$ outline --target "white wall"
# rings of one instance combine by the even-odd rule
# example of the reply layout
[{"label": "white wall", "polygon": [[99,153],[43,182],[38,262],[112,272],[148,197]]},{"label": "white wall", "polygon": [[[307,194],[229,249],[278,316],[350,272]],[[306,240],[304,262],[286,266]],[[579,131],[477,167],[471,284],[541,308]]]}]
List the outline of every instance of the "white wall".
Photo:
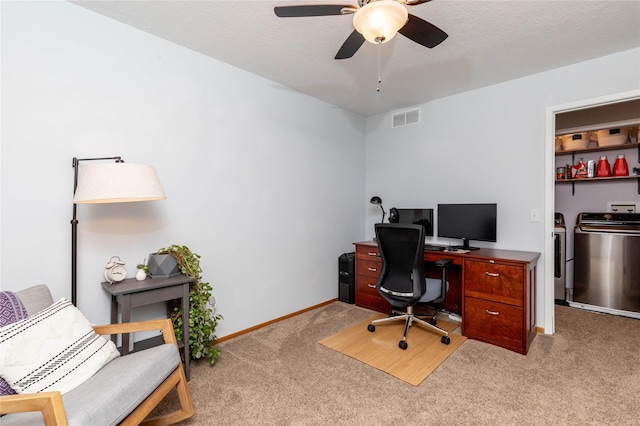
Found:
[{"label": "white wall", "polygon": [[[2,2],[2,25],[1,282],[2,290],[15,290],[46,282],[56,297],[70,297],[70,222],[72,211],[73,156],[81,158],[121,155],[127,162],[155,165],[167,195],[167,200],[149,203],[79,206],[79,268],[78,305],[93,323],[106,323],[109,319],[109,299],[100,286],[105,262],[114,254],[126,260],[130,277],[147,254],[172,243],[186,245],[201,256],[204,279],[210,282],[218,301],[218,313],[225,316],[216,333],[220,337],[337,297],[337,256],[352,249],[352,242],[364,239],[364,119],[192,51],[134,29],[67,2]],[[158,307],[138,312],[139,317],[154,315]]]},{"label": "white wall", "polygon": [[[437,100],[421,105],[421,123],[392,130],[390,113],[367,118],[366,196],[377,194],[382,197],[385,207],[436,207],[438,203],[471,202],[498,202],[498,243],[474,243],[478,246],[541,252],[537,278],[537,321],[539,326],[552,330],[551,324],[545,324],[545,297],[554,296],[545,293],[545,261],[553,262],[553,252],[545,253],[545,223],[554,219],[545,215],[536,223],[530,222],[530,209],[536,209],[545,214],[545,171],[546,108],[553,105],[640,88],[640,48]],[[379,212],[371,207],[367,212],[367,233],[372,236],[374,223],[380,219]]]},{"label": "white wall", "polygon": [[223,336],[337,296],[337,256],[352,249],[351,242],[371,237],[381,211],[367,202],[372,195],[381,195],[385,207],[433,207],[442,202],[498,202],[498,243],[476,243],[500,248],[543,252],[538,268],[538,324],[544,327],[545,224],[554,218],[544,216],[538,224],[529,222],[530,209],[553,212],[545,206],[545,109],[549,106],[640,88],[640,49],[633,50],[422,104],[421,124],[391,130],[389,113],[364,119],[65,2],[2,2],[2,47],[1,242],[0,283],[2,289],[17,290],[42,281],[50,284],[56,297],[69,296],[70,231],[72,178],[71,158],[122,155],[126,161],[155,165],[169,197],[165,202],[79,207],[79,305],[95,323],[108,322],[108,299],[100,287],[103,265],[112,254],[123,256],[130,269],[151,251],[172,243],[185,244],[201,255],[205,279],[213,285],[220,313],[224,315],[217,334]]}]

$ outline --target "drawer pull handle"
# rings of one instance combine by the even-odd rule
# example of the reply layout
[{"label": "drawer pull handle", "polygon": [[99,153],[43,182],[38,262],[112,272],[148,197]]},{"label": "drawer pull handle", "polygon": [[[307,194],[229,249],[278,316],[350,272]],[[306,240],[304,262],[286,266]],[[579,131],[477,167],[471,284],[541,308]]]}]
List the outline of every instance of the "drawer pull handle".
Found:
[{"label": "drawer pull handle", "polygon": [[370,268],[369,266],[368,270],[372,272],[377,272],[377,269],[375,268]]},{"label": "drawer pull handle", "polygon": [[368,252],[367,254],[370,256],[376,256],[379,254],[375,252]]},{"label": "drawer pull handle", "polygon": [[368,287],[372,288],[376,288],[376,285],[368,284]]},{"label": "drawer pull handle", "polygon": [[499,274],[497,273],[485,272],[485,275],[493,277],[499,277]]},{"label": "drawer pull handle", "polygon": [[490,315],[497,316],[499,315],[499,312],[495,311],[485,310],[485,314],[486,313]]}]

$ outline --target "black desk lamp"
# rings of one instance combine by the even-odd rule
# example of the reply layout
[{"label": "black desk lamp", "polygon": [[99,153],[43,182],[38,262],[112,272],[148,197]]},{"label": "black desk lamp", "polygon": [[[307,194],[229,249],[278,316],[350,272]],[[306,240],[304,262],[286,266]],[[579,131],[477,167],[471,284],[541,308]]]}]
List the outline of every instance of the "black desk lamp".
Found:
[{"label": "black desk lamp", "polygon": [[[78,225],[77,214],[77,204],[91,204],[131,202],[161,200],[166,198],[155,170],[152,166],[133,164],[125,164],[121,157],[83,158],[73,158],[72,165],[74,169],[74,183],[73,216],[71,222],[72,228],[71,297],[73,305],[77,305],[77,229]],[[85,166],[78,178],[80,161],[115,160],[115,162]]]},{"label": "black desk lamp", "polygon": [[370,203],[375,205],[379,205],[382,211],[382,218],[381,223],[383,223],[386,215],[386,213],[382,205],[382,201],[380,197],[378,196],[374,196],[370,199]]}]

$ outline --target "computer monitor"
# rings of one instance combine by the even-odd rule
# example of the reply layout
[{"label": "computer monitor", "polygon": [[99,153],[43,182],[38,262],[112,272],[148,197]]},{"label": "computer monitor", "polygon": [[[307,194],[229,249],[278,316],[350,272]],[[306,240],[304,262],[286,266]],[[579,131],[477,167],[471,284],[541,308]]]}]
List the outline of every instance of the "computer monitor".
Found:
[{"label": "computer monitor", "polygon": [[496,242],[497,236],[497,204],[438,204],[438,237],[462,239],[463,244],[460,246],[452,246],[452,248],[470,250],[479,249],[469,245],[469,240]]},{"label": "computer monitor", "polygon": [[389,223],[419,224],[423,226],[425,236],[434,236],[433,223],[433,219],[434,209],[417,209],[393,208],[390,211]]}]

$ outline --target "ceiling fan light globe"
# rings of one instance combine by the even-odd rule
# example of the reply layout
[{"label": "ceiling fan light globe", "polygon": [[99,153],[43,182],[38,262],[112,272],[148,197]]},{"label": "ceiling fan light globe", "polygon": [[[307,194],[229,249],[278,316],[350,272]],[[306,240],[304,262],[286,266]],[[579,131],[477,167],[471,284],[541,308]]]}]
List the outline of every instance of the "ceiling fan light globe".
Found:
[{"label": "ceiling fan light globe", "polygon": [[385,43],[391,40],[406,23],[408,18],[408,13],[406,8],[401,4],[394,0],[380,0],[369,3],[356,11],[353,20],[353,25],[358,32],[363,35],[366,40],[374,44]]}]

